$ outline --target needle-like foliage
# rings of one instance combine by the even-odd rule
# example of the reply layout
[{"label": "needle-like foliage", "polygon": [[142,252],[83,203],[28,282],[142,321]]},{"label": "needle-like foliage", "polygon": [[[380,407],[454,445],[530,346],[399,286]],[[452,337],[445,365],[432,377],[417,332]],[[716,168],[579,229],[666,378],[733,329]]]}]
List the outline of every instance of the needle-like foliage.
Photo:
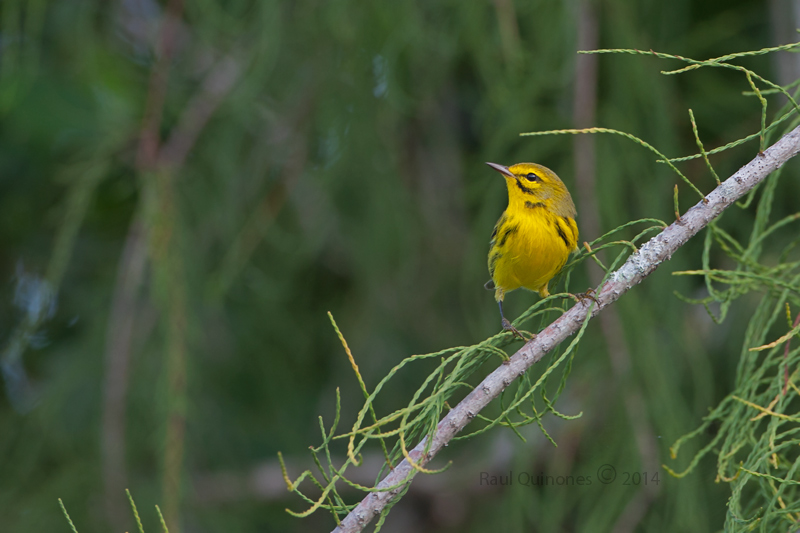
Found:
[{"label": "needle-like foliage", "polygon": [[[734,387],[695,430],[678,439],[670,449],[674,460],[685,441],[703,439],[703,445],[680,473],[666,464],[664,470],[678,479],[692,472],[706,454],[717,455],[717,482],[727,482],[732,487],[725,527],[731,531],[772,531],[789,528],[800,520],[800,421],[800,259],[797,248],[800,236],[784,242],[772,242],[780,229],[799,220],[799,213],[771,222],[770,213],[782,172],[778,169],[767,178],[755,207],[755,219],[747,239],[738,239],[725,229],[725,216],[713,220],[705,231],[699,269],[672,273],[703,276],[709,296],[698,300],[676,294],[691,305],[704,305],[714,322],[722,322],[735,301],[753,292],[761,298],[745,332]],[[352,426],[340,431],[341,410],[337,390],[336,419],[328,431],[320,417],[323,443],[312,451],[319,474],[306,470],[293,482],[283,467],[286,486],[310,505],[303,511],[286,511],[302,518],[321,508],[330,511],[337,523],[354,508],[338,490],[343,484],[364,492],[405,490],[410,477],[388,487],[377,488],[377,484],[400,460],[407,460],[417,473],[435,474],[455,465],[448,461],[441,469],[429,469],[417,464],[421,455],[413,456],[408,452],[419,441],[432,442],[442,416],[469,391],[473,390],[476,377],[483,377],[487,363],[506,364],[514,337],[505,331],[474,345],[455,347],[429,354],[406,357],[370,390],[360,373],[356,360],[334,319],[330,317],[366,399]],[[705,194],[674,165],[701,156],[717,185],[721,181],[707,156],[758,138],[760,153],[777,132],[789,130],[799,123],[797,102],[788,90],[731,61],[749,56],[797,48],[796,44],[700,61],[667,54],[629,50],[602,50],[598,52],[642,54],[687,62],[691,66],[664,74],[686,73],[702,67],[728,67],[742,73],[761,104],[761,131],[706,152],[693,113],[689,111],[694,136],[700,153],[672,160],[648,143],[628,133],[606,128],[534,132],[522,135],[584,134],[609,133],[624,136],[653,152],[706,202]],[[553,350],[549,361],[539,373],[526,372],[503,390],[491,413],[472,413],[469,431],[451,440],[461,440],[504,426],[525,442],[519,428],[534,423],[553,445],[557,445],[541,421],[548,413],[569,421],[583,415],[562,413],[554,406],[564,390],[587,324],[587,319],[569,344]],[[589,257],[596,261],[608,276],[651,234],[667,227],[663,221],[647,219],[626,223],[586,245],[564,271],[568,290],[571,270]],[[377,440],[381,446],[385,462],[377,474],[376,486],[362,486],[347,479],[347,469],[360,466],[360,456]],[[391,385],[402,371],[418,377],[418,387],[406,406],[378,416],[381,395],[391,394]],[[544,325],[564,312],[563,303],[570,295],[557,294],[536,303],[520,316],[514,326]],[[768,125],[766,103],[756,82],[785,95],[789,102]],[[335,463],[331,449],[339,440],[346,449],[345,459]],[[604,265],[596,254],[605,248],[617,252],[609,266]],[[711,257],[727,256],[734,268],[714,268]],[[312,498],[300,486],[308,478],[322,493]],[[639,232],[629,241],[617,236],[636,227]],[[391,506],[381,509],[376,531],[380,529]],[[425,373],[422,363],[434,360],[433,370]],[[740,207],[749,210],[755,191]],[[675,214],[680,218],[676,185]],[[712,303],[718,305],[719,317],[711,311]]]}]

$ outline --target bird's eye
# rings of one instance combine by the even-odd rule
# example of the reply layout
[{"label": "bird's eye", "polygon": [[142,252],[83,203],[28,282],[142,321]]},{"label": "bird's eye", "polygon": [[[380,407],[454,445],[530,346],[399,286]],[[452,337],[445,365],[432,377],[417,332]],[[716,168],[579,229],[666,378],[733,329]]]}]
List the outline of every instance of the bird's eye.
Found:
[{"label": "bird's eye", "polygon": [[528,181],[534,182],[541,181],[539,177],[539,176],[534,173],[530,173],[525,176]]}]

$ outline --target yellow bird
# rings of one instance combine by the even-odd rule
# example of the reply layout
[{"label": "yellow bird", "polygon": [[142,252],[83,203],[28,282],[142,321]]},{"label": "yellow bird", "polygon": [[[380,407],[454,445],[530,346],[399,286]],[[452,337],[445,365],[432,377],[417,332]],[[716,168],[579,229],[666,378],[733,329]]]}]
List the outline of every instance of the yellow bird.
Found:
[{"label": "yellow bird", "polygon": [[578,230],[575,220],[576,210],[570,194],[563,182],[554,172],[544,166],[532,163],[520,163],[508,167],[493,163],[486,163],[505,177],[509,200],[508,206],[495,226],[491,238],[488,264],[491,280],[484,285],[487,289],[495,291],[495,298],[499,306],[503,328],[521,336],[503,315],[503,300],[506,293],[521,287],[538,292],[541,297],[549,296],[548,283],[563,267],[572,251],[577,250]]}]

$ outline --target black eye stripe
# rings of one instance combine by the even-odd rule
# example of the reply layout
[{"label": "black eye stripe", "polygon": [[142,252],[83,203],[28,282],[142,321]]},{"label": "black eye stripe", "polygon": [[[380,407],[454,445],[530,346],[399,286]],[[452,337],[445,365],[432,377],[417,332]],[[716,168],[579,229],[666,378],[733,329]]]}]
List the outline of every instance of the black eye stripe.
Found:
[{"label": "black eye stripe", "polygon": [[534,190],[525,186],[519,179],[517,179],[513,181],[521,191],[526,194],[534,194]]}]

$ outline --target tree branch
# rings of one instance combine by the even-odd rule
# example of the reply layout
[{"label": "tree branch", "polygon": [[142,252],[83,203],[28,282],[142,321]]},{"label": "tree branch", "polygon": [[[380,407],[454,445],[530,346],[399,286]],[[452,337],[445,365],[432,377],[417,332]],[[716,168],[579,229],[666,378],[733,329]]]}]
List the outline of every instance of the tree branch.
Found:
[{"label": "tree branch", "polygon": [[[410,458],[419,466],[424,466],[485,407],[508,386],[557,345],[578,331],[585,321],[616,301],[620,296],[639,283],[723,211],[800,151],[800,127],[797,127],[722,183],[683,216],[641,247],[611,276],[596,296],[597,304],[588,299],[582,300],[552,323],[514,354],[507,363],[500,366],[488,376],[438,423],[436,432],[432,439],[425,437],[410,453]],[[333,533],[359,532],[404,490],[404,486],[390,491],[370,492],[342,521]],[[409,483],[417,471],[407,460],[403,460],[377,485],[378,489],[394,486],[405,481]]]},{"label": "tree branch", "polygon": [[194,144],[207,123],[224,99],[233,88],[241,73],[241,67],[233,56],[224,56],[211,68],[204,81],[201,89],[186,106],[177,125],[174,129],[158,155],[158,164],[174,168],[182,166]]},{"label": "tree branch", "polygon": [[123,530],[129,511],[125,506],[124,491],[127,487],[126,454],[126,406],[138,295],[143,284],[147,262],[147,246],[141,219],[136,215],[130,226],[118,268],[117,275],[106,333],[103,413],[102,418],[101,453],[107,517],[116,530]]}]

